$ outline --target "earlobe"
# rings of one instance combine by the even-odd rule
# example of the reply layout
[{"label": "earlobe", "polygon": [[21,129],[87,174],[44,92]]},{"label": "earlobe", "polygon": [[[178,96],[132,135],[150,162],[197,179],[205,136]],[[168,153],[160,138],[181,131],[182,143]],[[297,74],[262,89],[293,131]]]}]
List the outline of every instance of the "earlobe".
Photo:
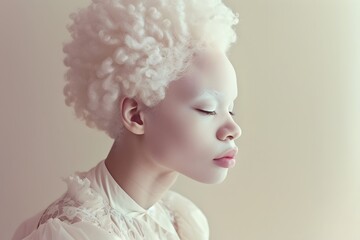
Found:
[{"label": "earlobe", "polygon": [[121,119],[124,126],[127,129],[131,132],[137,135],[139,135],[144,134],[144,130],[143,113],[138,103],[135,99],[131,98],[124,97],[121,101],[120,103],[120,107]]}]

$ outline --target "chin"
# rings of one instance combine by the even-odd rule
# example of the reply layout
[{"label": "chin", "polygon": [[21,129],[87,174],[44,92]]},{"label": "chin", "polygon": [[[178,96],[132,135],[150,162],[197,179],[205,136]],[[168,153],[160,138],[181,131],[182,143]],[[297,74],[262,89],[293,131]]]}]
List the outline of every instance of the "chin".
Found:
[{"label": "chin", "polygon": [[194,175],[188,175],[186,176],[196,181],[207,184],[219,184],[223,182],[226,179],[228,171],[227,169],[222,169],[224,170],[218,171],[215,173],[210,174],[210,173]]}]

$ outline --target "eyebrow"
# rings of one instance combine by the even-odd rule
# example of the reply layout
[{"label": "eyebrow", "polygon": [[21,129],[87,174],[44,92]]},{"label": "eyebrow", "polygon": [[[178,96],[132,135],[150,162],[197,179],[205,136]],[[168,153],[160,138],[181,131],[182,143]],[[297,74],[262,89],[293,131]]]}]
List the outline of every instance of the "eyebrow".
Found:
[{"label": "eyebrow", "polygon": [[[217,101],[224,101],[222,100],[226,97],[225,94],[216,90],[210,89],[204,89],[206,90],[202,90],[196,98],[195,96],[195,100],[198,100],[204,98],[208,98],[215,99]],[[235,101],[236,97],[237,99],[237,95],[234,100]]]},{"label": "eyebrow", "polygon": [[216,98],[223,97],[224,95],[224,94],[218,91],[209,89],[205,89],[207,90],[203,90],[199,95],[199,97],[201,97],[205,95],[210,95]]}]

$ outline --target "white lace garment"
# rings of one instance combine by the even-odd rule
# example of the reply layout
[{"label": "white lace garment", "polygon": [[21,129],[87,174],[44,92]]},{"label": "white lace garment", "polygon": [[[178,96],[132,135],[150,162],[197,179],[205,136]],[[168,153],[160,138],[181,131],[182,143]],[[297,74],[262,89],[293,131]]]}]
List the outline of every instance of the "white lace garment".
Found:
[{"label": "white lace garment", "polygon": [[98,165],[87,172],[76,174],[65,179],[68,187],[67,192],[45,210],[21,224],[15,233],[13,240],[101,240],[171,240],[198,240],[209,239],[209,231],[207,221],[204,215],[191,201],[172,191],[167,192],[162,199],[147,210],[138,205],[114,180],[105,166],[105,162],[101,161]]}]

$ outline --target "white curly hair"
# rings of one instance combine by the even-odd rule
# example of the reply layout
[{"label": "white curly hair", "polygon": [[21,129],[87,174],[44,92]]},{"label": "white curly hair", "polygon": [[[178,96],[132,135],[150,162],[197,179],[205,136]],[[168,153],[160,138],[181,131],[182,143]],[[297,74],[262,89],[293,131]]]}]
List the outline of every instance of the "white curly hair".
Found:
[{"label": "white curly hair", "polygon": [[112,138],[116,138],[121,133],[122,127],[119,115],[118,101],[121,96],[125,96],[137,99],[147,106],[152,107],[164,99],[166,88],[170,82],[180,78],[190,64],[193,55],[211,46],[215,46],[226,53],[231,44],[236,41],[236,34],[232,27],[238,23],[238,17],[219,0],[93,0],[89,5],[70,15],[72,22],[68,27],[72,40],[64,44],[63,50],[66,55],[64,61],[68,69],[65,75],[66,83],[64,89],[65,101],[68,106],[73,106],[77,117],[86,121],[87,125],[104,131]]}]

